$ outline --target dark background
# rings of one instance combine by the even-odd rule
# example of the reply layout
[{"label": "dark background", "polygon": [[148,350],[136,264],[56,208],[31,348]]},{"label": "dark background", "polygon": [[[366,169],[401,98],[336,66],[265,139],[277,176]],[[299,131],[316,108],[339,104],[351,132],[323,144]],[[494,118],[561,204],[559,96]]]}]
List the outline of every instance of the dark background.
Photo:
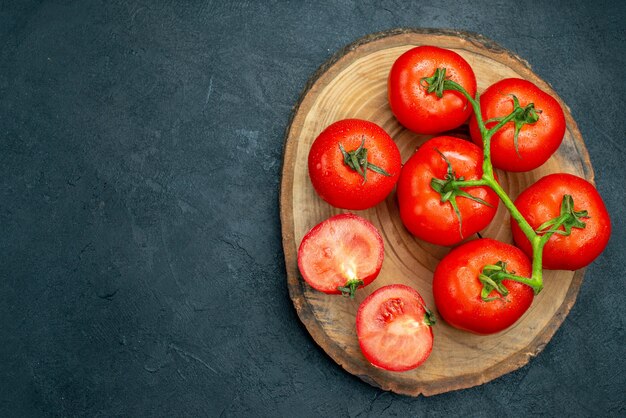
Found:
[{"label": "dark background", "polygon": [[[185,415],[219,416],[516,415],[531,413],[576,416],[626,415],[626,284],[624,223],[626,2],[558,1],[521,2],[487,1],[458,6],[455,1],[419,2],[385,1],[348,2],[9,1],[0,1],[0,415],[176,416]],[[543,352],[522,369],[479,387],[428,398],[413,399],[377,390],[340,369],[314,342],[299,321],[288,296],[281,242],[278,199],[284,133],[292,109],[309,76],[338,49],[366,34],[396,27],[450,28],[481,33],[526,59],[569,105],[585,139],[596,174],[596,182],[612,216],[614,231],[609,247],[589,269],[572,312]]]}]

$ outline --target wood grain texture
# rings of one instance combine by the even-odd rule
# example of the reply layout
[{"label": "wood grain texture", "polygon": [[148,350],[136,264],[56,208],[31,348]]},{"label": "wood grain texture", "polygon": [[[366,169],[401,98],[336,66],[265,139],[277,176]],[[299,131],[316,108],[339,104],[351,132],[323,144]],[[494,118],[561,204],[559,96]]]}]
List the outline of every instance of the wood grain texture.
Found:
[{"label": "wood grain texture", "polygon": [[[400,29],[367,36],[339,51],[314,74],[303,91],[286,132],[280,199],[282,232],[289,291],[298,315],[316,342],[342,367],[369,383],[383,389],[414,396],[431,395],[482,384],[522,366],[541,351],[556,331],[574,304],[585,271],[546,271],[544,275],[545,288],[536,298],[527,313],[511,328],[493,336],[478,336],[454,329],[441,321],[434,327],[435,341],[432,355],[419,369],[402,373],[388,372],[371,366],[360,353],[355,328],[355,313],[361,301],[379,287],[394,283],[404,283],[417,289],[430,307],[434,308],[431,284],[433,271],[439,261],[450,249],[426,243],[410,235],[401,223],[394,193],[376,207],[356,213],[367,218],[379,228],[385,240],[385,260],[379,277],[368,287],[359,291],[355,301],[318,292],[304,284],[297,267],[297,248],[304,234],[314,225],[332,215],[343,212],[326,204],[315,194],[308,177],[306,158],[312,142],[325,127],[338,120],[353,117],[370,120],[381,126],[396,140],[404,162],[429,136],[417,135],[403,128],[394,118],[387,103],[386,81],[390,67],[400,54],[417,45],[435,45],[456,51],[468,61],[476,73],[479,92],[498,80],[509,77],[528,79],[557,98],[564,109],[567,125],[564,141],[555,155],[542,167],[527,173],[497,172],[501,183],[513,199],[525,188],[546,174],[554,172],[569,172],[593,182],[593,172],[582,137],[567,107],[546,82],[532,72],[527,62],[479,35],[453,31]],[[509,216],[501,204],[494,220],[482,235],[512,243]],[[460,128],[456,136],[467,136],[466,130]]]}]

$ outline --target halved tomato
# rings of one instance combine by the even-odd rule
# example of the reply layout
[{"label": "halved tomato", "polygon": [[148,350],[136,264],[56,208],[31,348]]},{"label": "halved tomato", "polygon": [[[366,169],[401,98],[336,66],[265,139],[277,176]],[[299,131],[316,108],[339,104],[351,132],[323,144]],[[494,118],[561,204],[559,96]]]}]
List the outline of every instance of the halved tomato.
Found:
[{"label": "halved tomato", "polygon": [[374,292],[361,303],[356,318],[356,326],[360,347],[366,359],[375,366],[392,371],[405,371],[413,369],[422,364],[429,356],[432,350],[433,342],[433,335],[431,327],[434,322],[434,317],[426,308],[423,300],[419,293],[411,287],[400,284],[395,284],[382,287]]},{"label": "halved tomato", "polygon": [[378,275],[382,266],[384,255],[384,246],[382,237],[374,225],[365,219],[353,214],[347,213],[334,216],[320,223],[314,227],[306,234],[301,243],[298,252],[298,266],[305,281],[316,290],[331,294],[343,293],[352,297],[357,288],[365,286],[372,282]]}]

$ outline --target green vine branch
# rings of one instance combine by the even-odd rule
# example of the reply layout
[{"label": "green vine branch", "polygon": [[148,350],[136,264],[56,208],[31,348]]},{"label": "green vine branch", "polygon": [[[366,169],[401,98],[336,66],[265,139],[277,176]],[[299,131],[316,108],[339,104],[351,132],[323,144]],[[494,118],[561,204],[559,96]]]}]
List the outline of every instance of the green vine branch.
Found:
[{"label": "green vine branch", "polygon": [[[434,94],[441,99],[445,91],[455,91],[461,93],[472,107],[483,142],[483,174],[481,179],[466,181],[462,178],[456,178],[448,160],[444,158],[449,166],[445,179],[432,179],[431,187],[442,195],[442,202],[449,201],[458,217],[461,225],[460,213],[456,207],[455,196],[466,196],[458,192],[461,187],[488,186],[495,192],[531,244],[533,253],[531,278],[518,276],[506,270],[506,263],[500,261],[493,265],[484,266],[479,278],[483,286],[481,294],[482,299],[487,302],[498,298],[489,296],[494,289],[502,297],[508,296],[508,289],[502,284],[503,280],[512,280],[530,286],[537,295],[543,288],[543,274],[542,261],[543,249],[553,234],[569,235],[572,228],[585,228],[585,223],[581,220],[588,216],[585,210],[575,211],[573,198],[569,195],[564,195],[559,216],[543,224],[536,230],[528,223],[506,192],[495,179],[491,157],[491,137],[510,122],[514,123],[515,131],[514,136],[515,148],[519,157],[518,134],[524,125],[536,123],[539,119],[541,111],[536,109],[533,102],[521,107],[517,98],[512,94],[513,108],[511,113],[505,116],[484,121],[482,115],[478,93],[475,99],[460,85],[446,77],[446,68],[438,68],[431,77],[422,78],[420,84],[430,94]],[[499,122],[490,128],[486,128],[486,123]]]}]

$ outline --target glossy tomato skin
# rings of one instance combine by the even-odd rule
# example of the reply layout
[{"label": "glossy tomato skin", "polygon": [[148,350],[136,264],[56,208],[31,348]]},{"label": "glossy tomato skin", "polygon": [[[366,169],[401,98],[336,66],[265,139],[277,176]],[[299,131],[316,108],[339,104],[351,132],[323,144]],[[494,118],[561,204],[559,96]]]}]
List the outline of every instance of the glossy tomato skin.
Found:
[{"label": "glossy tomato skin", "polygon": [[[491,156],[493,166],[507,171],[520,172],[532,170],[544,164],[558,148],[563,139],[566,127],[566,123],[563,111],[557,100],[537,87],[532,83],[523,79],[509,78],[497,82],[488,88],[480,97],[481,112],[484,121],[496,117],[505,117],[514,110],[512,94],[518,98],[521,108],[533,102],[536,109],[540,111],[539,120],[533,124],[527,124],[522,127],[518,136],[518,144],[519,156],[516,151],[514,143],[514,123],[510,122],[495,133],[491,140]],[[482,147],[482,138],[476,121],[473,116],[470,121],[470,132],[473,142]],[[494,121],[487,124],[486,128],[491,128],[498,123]]]},{"label": "glossy tomato skin", "polygon": [[489,203],[491,207],[464,197],[457,197],[456,201],[462,218],[462,236],[459,230],[459,221],[450,203],[442,203],[440,194],[431,187],[431,178],[444,179],[447,171],[447,164],[439,152],[443,153],[450,162],[457,176],[469,181],[482,178],[482,165],[483,155],[482,150],[472,143],[455,137],[441,136],[432,138],[419,147],[403,166],[397,188],[397,195],[402,222],[411,233],[422,240],[439,245],[454,245],[473,234],[485,228],[495,216],[499,202],[497,195],[489,187],[474,187],[463,189],[468,193]]},{"label": "glossy tomato skin", "polygon": [[[308,156],[308,164],[309,174],[313,187],[321,198],[333,206],[344,209],[355,210],[361,210],[369,208],[383,201],[392,190],[398,179],[401,167],[401,157],[397,146],[391,137],[378,125],[369,121],[357,119],[346,119],[334,123],[329,126],[317,137],[313,143]],[[356,150],[365,138],[364,146],[367,150],[367,161],[385,170],[390,176],[383,175],[368,169],[366,183],[360,174],[346,165],[339,144],[348,152]]]},{"label": "glossy tomato skin", "polygon": [[319,291],[330,294],[340,294],[338,287],[345,285],[348,280],[354,279],[363,280],[363,287],[371,283],[378,275],[382,267],[384,256],[384,243],[382,237],[376,227],[367,220],[359,216],[349,213],[344,213],[329,218],[319,223],[308,232],[301,241],[298,252],[298,266],[303,278],[310,286]]},{"label": "glossy tomato skin", "polygon": [[365,299],[360,305],[356,318],[356,327],[360,348],[366,359],[375,366],[386,370],[400,372],[413,369],[421,365],[429,356],[432,351],[433,341],[433,334],[431,326],[426,319],[426,309],[421,295],[411,287],[400,284],[394,284],[379,288]]},{"label": "glossy tomato skin", "polygon": [[[468,242],[454,249],[442,259],[435,271],[433,281],[433,292],[436,306],[442,318],[448,323],[456,328],[483,335],[497,333],[507,328],[517,321],[531,305],[534,295],[533,290],[528,286],[514,281],[504,280],[503,283],[510,293],[506,297],[487,302],[483,301],[481,297],[482,286],[478,277],[484,266],[496,264],[499,260],[507,263],[507,270],[523,277],[531,277],[531,262],[521,250],[511,245],[487,238],[483,238]],[[494,289],[488,297],[496,297],[500,296]]]},{"label": "glossy tomato skin", "polygon": [[[608,243],[611,232],[611,224],[609,214],[600,195],[592,184],[581,178],[570,174],[556,173],[545,176],[522,192],[514,202],[517,207],[533,229],[537,229],[543,223],[559,216],[563,196],[567,194],[573,197],[575,211],[587,210],[589,218],[580,219],[586,224],[585,228],[572,228],[570,236],[553,234],[544,248],[542,262],[545,269],[577,270],[591,263],[604,249]],[[514,241],[527,255],[532,256],[532,246],[515,221],[511,220],[512,230]]]},{"label": "glossy tomato skin", "polygon": [[411,131],[422,134],[435,134],[456,128],[465,122],[472,113],[472,107],[461,93],[454,91],[445,91],[442,98],[438,98],[433,92],[429,94],[420,82],[423,77],[431,77],[437,68],[446,67],[446,77],[462,85],[473,98],[476,93],[476,78],[470,65],[459,55],[453,51],[431,46],[420,46],[411,49],[400,56],[394,63],[391,69],[388,80],[388,97],[391,109],[393,113],[401,124]]}]

